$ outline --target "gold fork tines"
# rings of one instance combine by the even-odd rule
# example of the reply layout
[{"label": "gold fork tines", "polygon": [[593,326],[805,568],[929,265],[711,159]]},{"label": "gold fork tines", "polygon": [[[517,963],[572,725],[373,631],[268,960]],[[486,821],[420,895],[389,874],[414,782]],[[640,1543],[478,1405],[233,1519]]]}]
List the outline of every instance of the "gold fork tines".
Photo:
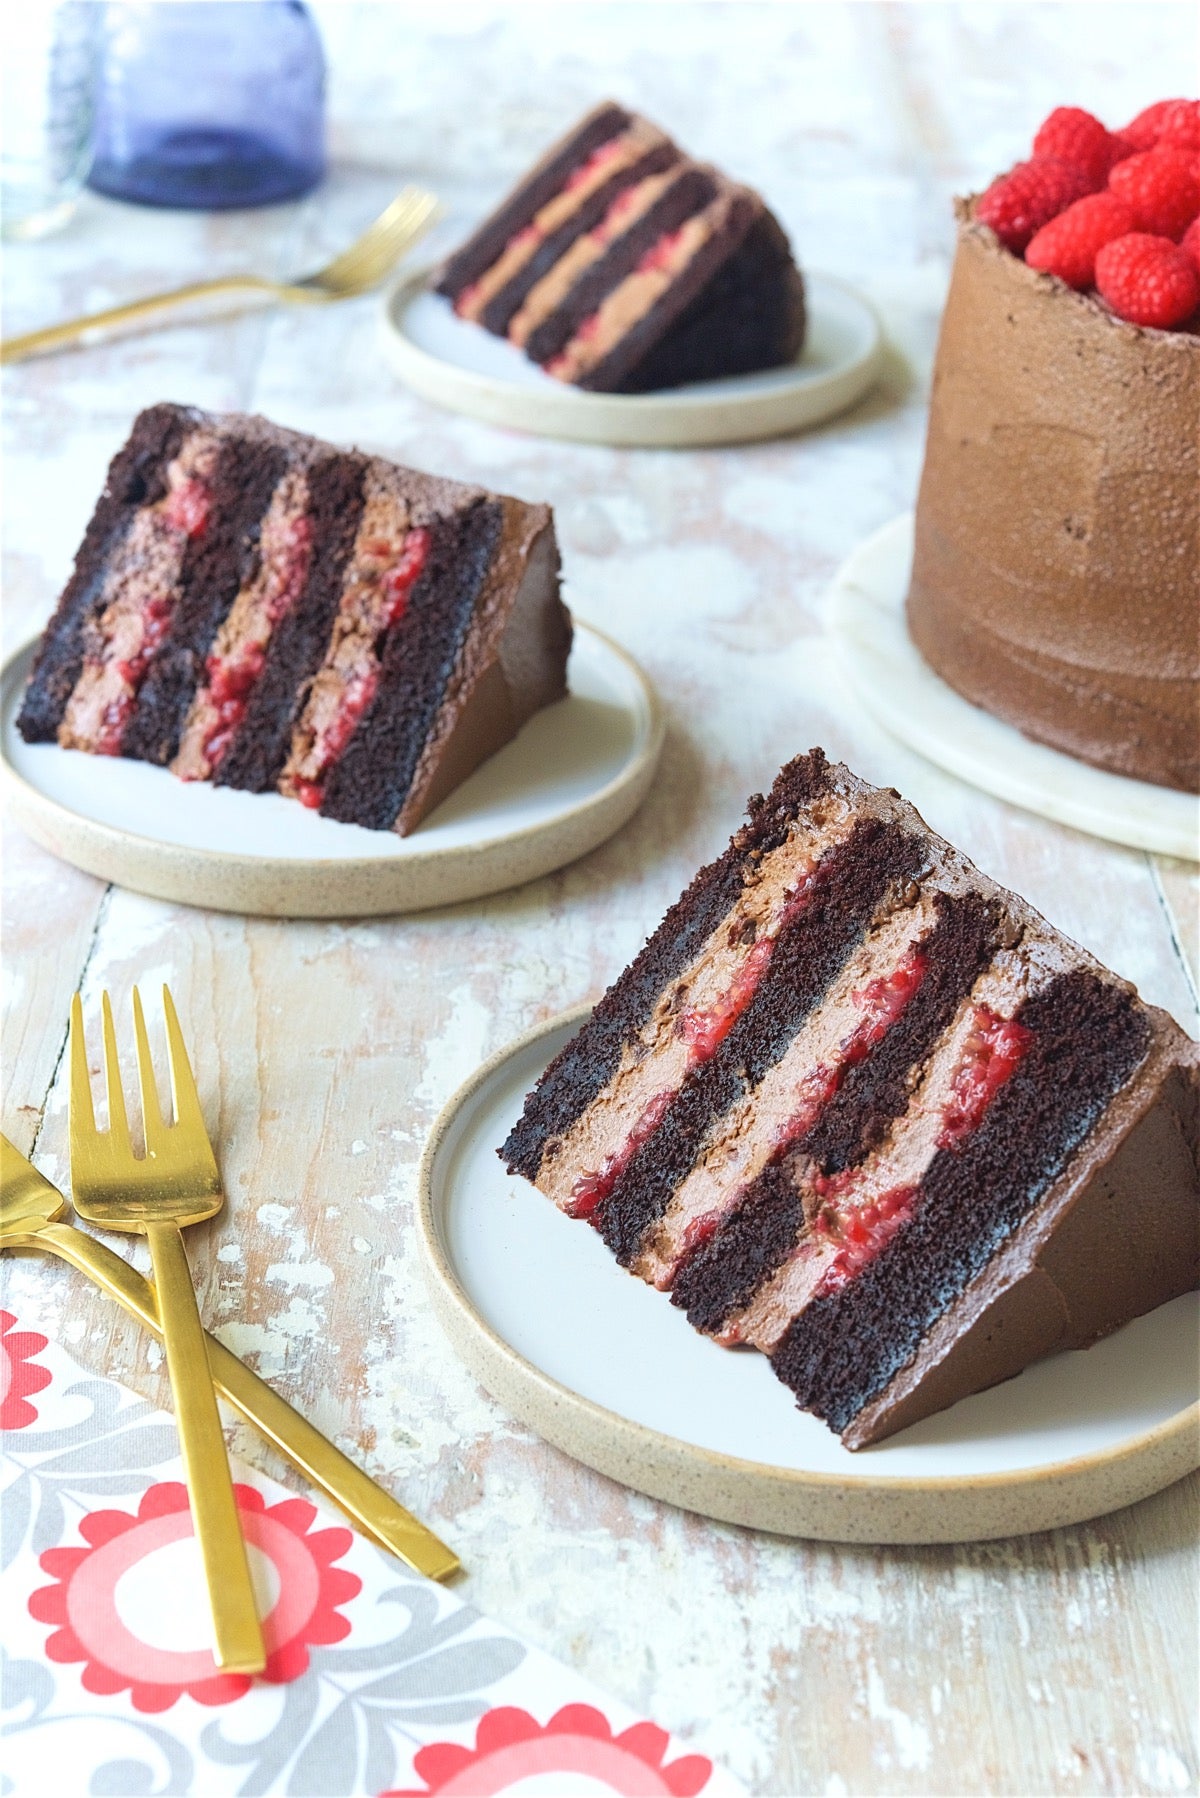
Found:
[{"label": "gold fork tines", "polygon": [[319,302],[356,296],[380,284],[399,259],[423,234],[437,213],[438,203],[433,194],[411,187],[405,188],[355,242],[319,270],[290,282],[280,282],[252,274],[231,275],[195,283],[0,341],[0,363],[13,362],[101,334],[119,326],[144,320],[188,302],[239,293],[288,302]]},{"label": "gold fork tines", "polygon": [[69,1127],[72,1194],[77,1212],[88,1221],[109,1229],[146,1234],[152,1260],[160,1319],[194,1526],[202,1558],[213,1621],[215,1660],[222,1670],[255,1673],[265,1666],[265,1653],[200,1318],[180,1228],[218,1214],[224,1194],[173,1001],[164,985],[163,1001],[173,1101],[172,1123],[163,1118],[139,993],[132,994],[145,1155],[135,1157],[124,1097],[111,1006],[107,992],[102,995],[102,1023],[108,1130],[96,1129],[79,994],[71,1002]]}]

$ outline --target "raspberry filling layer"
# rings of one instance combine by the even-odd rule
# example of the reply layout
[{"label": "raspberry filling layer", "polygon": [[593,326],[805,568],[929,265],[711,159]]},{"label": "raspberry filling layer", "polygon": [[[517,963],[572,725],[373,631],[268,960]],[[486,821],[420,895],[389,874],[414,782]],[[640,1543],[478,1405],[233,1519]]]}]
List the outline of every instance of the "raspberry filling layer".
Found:
[{"label": "raspberry filling layer", "polygon": [[564,1208],[570,1217],[592,1219],[600,1205],[609,1197],[618,1180],[635,1153],[658,1129],[676,1095],[675,1089],[666,1089],[654,1096],[643,1109],[628,1136],[619,1149],[607,1156],[599,1170],[584,1173],[573,1185],[571,1200]]},{"label": "raspberry filling layer", "polygon": [[[912,1215],[920,1193],[916,1184],[894,1188],[855,1206],[853,1189],[862,1183],[856,1169],[828,1178],[815,1174],[810,1181],[813,1190],[823,1202],[814,1224],[815,1238],[837,1245],[815,1292],[820,1296],[845,1284],[885,1248]],[[950,1096],[942,1108],[942,1126],[936,1142],[939,1149],[960,1149],[980,1125],[993,1099],[1025,1057],[1034,1039],[1034,1032],[1012,1019],[1001,1018],[986,1006],[976,1006],[951,1085]]]},{"label": "raspberry filling layer", "polygon": [[360,534],[352,569],[326,661],[314,681],[279,788],[314,810],[321,805],[328,776],[350,741],[377,692],[384,638],[405,616],[413,590],[427,562],[431,541],[430,530],[418,526],[397,537]]},{"label": "raspberry filling layer", "polygon": [[160,500],[136,513],[124,538],[115,550],[106,577],[99,616],[86,628],[84,666],[69,700],[58,733],[59,743],[106,755],[117,755],[146,674],[170,627],[178,598],[178,584],[188,543],[204,536],[212,504],[211,480],[217,452],[216,440],[203,433],[186,440],[166,471],[167,492]]},{"label": "raspberry filling layer", "polygon": [[995,1095],[1011,1076],[1027,1053],[1034,1039],[1034,1032],[1012,1019],[1000,1018],[985,1005],[974,1010],[971,1032],[964,1045],[963,1057],[953,1079],[950,1097],[942,1110],[943,1126],[938,1138],[938,1147],[957,1149],[978,1127]]},{"label": "raspberry filling layer", "polygon": [[684,1010],[675,1026],[676,1032],[689,1046],[689,1067],[695,1067],[710,1059],[750,1003],[769,967],[779,934],[808,904],[820,877],[820,863],[811,862],[788,889],[786,901],[770,931],[756,941],[729,985],[712,1005]]},{"label": "raspberry filling layer", "polygon": [[243,721],[251,696],[265,666],[270,639],[277,625],[297,604],[307,580],[312,554],[312,525],[306,513],[307,485],[302,474],[292,471],[279,483],[261,528],[259,565],[253,579],[240,591],[205,660],[205,680],[192,703],[173,770],[186,780],[208,778],[216,771]]},{"label": "raspberry filling layer", "polygon": [[[687,1044],[688,1052],[684,1075],[711,1059],[751,1001],[769,966],[779,932],[808,904],[820,878],[822,863],[811,858],[803,872],[787,889],[786,899],[769,931],[755,942],[729,983],[711,1005],[684,1010],[676,1021],[673,1034]],[[680,1088],[672,1087],[653,1095],[618,1148],[609,1154],[598,1169],[586,1170],[573,1184],[566,1210],[571,1216],[590,1217],[609,1195],[634,1154],[658,1128]]]},{"label": "raspberry filling layer", "polygon": [[461,317],[477,321],[491,299],[527,264],[539,246],[570,217],[578,203],[606,180],[617,160],[633,161],[643,145],[639,132],[621,132],[597,147],[572,171],[554,196],[544,204],[528,223],[509,236],[497,259],[473,282],[462,288],[453,300],[453,310]]},{"label": "raspberry filling layer", "polygon": [[812,1228],[818,1241],[834,1245],[834,1250],[814,1294],[820,1296],[845,1284],[881,1252],[912,1216],[918,1194],[917,1186],[892,1188],[857,1208],[840,1209],[833,1202],[823,1205]]}]

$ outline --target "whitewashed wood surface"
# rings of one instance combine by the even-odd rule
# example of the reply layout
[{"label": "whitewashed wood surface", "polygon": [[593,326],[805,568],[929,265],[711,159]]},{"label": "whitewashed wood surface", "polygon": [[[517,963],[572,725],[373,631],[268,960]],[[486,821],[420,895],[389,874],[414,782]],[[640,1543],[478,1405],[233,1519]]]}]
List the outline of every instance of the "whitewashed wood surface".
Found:
[{"label": "whitewashed wood surface", "polygon": [[[1181,1793],[1197,1789],[1195,1480],[1089,1526],[982,1547],[872,1550],[781,1541],[713,1524],[631,1494],[565,1459],[510,1421],[457,1364],[431,1318],[414,1257],[411,1211],[418,1154],[436,1111],[481,1059],[536,1019],[600,992],[785,758],[816,743],[911,797],[935,826],[1195,1030],[1196,886],[1187,869],[1075,835],[978,795],[901,749],[855,709],[836,681],[821,627],[828,578],[861,537],[912,503],[920,461],[927,376],[951,242],[949,198],[1021,155],[1052,104],[1083,102],[1114,124],[1194,78],[1194,13],[1185,5],[376,5],[322,8],[332,63],[334,170],[326,187],[299,207],[209,219],[143,211],[88,197],[68,232],[6,254],[7,332],[220,270],[303,271],[354,234],[406,179],[434,186],[448,203],[447,244],[575,114],[610,92],[646,109],[691,147],[766,191],[807,264],[857,281],[881,304],[896,348],[885,385],[849,416],[809,436],[727,452],[622,452],[535,441],[442,414],[404,394],[379,354],[376,301],[182,328],[6,373],[5,643],[10,649],[47,616],[111,456],[138,406],[163,398],[242,410],[555,505],[572,607],[629,645],[657,682],[672,720],[662,775],[642,814],[615,841],[560,874],[485,902],[393,921],[288,923],[203,914],[101,886],[9,831],[5,861],[5,1129],[57,1180],[66,1181],[63,1048],[69,996],[172,982],[229,1183],[227,1213],[191,1249],[205,1309],[221,1336],[461,1549],[470,1599],[728,1764],[756,1793]],[[3,1302],[47,1318],[78,1357],[163,1400],[156,1352],[57,1264],[6,1263]],[[244,1430],[239,1452],[288,1478]]]}]

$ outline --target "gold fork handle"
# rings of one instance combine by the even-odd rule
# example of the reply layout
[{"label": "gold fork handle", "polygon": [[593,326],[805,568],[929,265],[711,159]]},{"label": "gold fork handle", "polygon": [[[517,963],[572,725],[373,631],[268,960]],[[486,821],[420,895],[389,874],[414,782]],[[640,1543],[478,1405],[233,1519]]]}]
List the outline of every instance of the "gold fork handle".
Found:
[{"label": "gold fork handle", "polygon": [[195,1533],[203,1563],[214,1628],[214,1657],[221,1670],[251,1674],[263,1671],[266,1658],[201,1321],[180,1230],[175,1224],[148,1224],[146,1228],[157,1289],[160,1318]]},{"label": "gold fork handle", "polygon": [[[206,1332],[206,1342],[214,1383],[227,1399],[315,1485],[331,1497],[372,1540],[427,1577],[443,1581],[461,1565],[453,1551],[345,1455],[218,1340]],[[106,1244],[65,1223],[49,1223],[29,1235],[29,1246],[50,1249],[104,1289],[161,1340],[162,1336],[154,1287],[134,1268]]]},{"label": "gold fork handle", "polygon": [[16,362],[45,351],[83,340],[94,332],[101,332],[122,324],[147,318],[193,300],[220,295],[253,292],[278,298],[318,300],[327,297],[317,290],[273,282],[261,277],[248,275],[223,277],[186,285],[180,288],[110,308],[72,320],[6,339],[0,345],[0,363]]}]

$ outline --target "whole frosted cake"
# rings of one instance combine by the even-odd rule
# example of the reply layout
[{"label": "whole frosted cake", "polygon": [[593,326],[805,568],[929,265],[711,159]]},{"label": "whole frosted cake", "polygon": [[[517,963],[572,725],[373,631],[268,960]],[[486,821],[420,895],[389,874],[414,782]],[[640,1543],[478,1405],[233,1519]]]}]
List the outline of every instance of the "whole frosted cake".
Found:
[{"label": "whole frosted cake", "polygon": [[[928,663],[964,696],[1040,741],[1113,772],[1184,790],[1200,790],[1200,270],[1198,179],[1191,175],[1185,137],[1148,137],[1157,121],[1147,115],[1120,139],[1062,108],[1040,132],[1033,159],[999,180],[980,200],[959,201],[957,251],[936,357],[908,610],[911,635]],[[1200,170],[1200,111],[1179,103],[1178,130],[1194,129]]]}]

